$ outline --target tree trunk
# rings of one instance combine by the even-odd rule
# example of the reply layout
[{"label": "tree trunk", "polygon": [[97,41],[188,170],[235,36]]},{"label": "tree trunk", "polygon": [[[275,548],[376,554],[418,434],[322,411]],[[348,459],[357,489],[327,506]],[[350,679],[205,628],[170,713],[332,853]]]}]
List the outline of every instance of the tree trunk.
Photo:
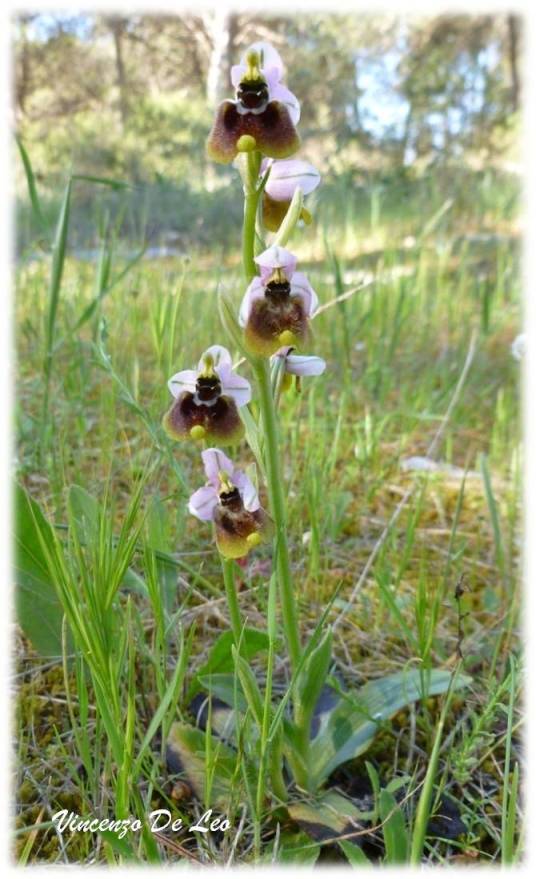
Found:
[{"label": "tree trunk", "polygon": [[119,98],[119,108],[120,116],[123,127],[126,125],[129,113],[127,83],[125,67],[123,57],[123,39],[126,23],[124,19],[118,18],[110,18],[109,23],[113,38],[115,53],[116,79]]},{"label": "tree trunk", "polygon": [[517,111],[519,107],[520,91],[520,84],[518,64],[519,36],[519,19],[514,15],[508,15],[507,19],[508,29],[508,50],[511,78],[511,84],[512,106],[514,111]]},{"label": "tree trunk", "polygon": [[231,63],[237,62],[232,58],[237,31],[237,16],[218,8],[210,17],[207,29],[210,35],[212,48],[209,61],[206,85],[206,94],[209,105],[216,106],[230,92],[229,71]]}]

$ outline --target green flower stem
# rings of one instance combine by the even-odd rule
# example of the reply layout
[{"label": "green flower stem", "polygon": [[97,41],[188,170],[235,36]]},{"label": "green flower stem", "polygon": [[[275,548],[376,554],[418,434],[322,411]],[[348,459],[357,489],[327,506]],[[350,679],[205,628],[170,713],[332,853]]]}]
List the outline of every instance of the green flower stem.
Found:
[{"label": "green flower stem", "polygon": [[261,153],[257,151],[246,152],[246,172],[244,184],[244,193],[245,197],[242,238],[242,258],[244,271],[248,284],[257,273],[256,265],[254,261],[255,251],[255,242],[256,220],[259,199],[261,194],[258,190],[258,180],[261,162]]},{"label": "green flower stem", "polygon": [[[279,443],[277,417],[272,387],[268,360],[255,358],[252,364],[256,375],[260,396],[259,400],[264,433],[266,468],[271,512],[274,520],[276,533],[274,546],[276,559],[282,610],[283,624],[292,669],[296,669],[301,653],[297,612],[294,594],[286,532],[286,510],[279,454]],[[261,194],[258,190],[258,181],[262,155],[257,150],[246,154],[246,173],[244,183],[245,200],[242,245],[243,267],[248,282],[257,274],[254,258],[255,254],[255,233],[258,202]]]},{"label": "green flower stem", "polygon": [[222,555],[221,559],[225,589],[230,616],[231,625],[237,650],[238,650],[243,628],[236,587],[234,573],[234,560],[225,558]]},{"label": "green flower stem", "polygon": [[280,462],[277,418],[270,377],[269,360],[257,360],[254,367],[259,390],[259,401],[264,431],[266,469],[271,512],[274,520],[276,533],[274,542],[281,601],[283,624],[292,670],[296,668],[301,656],[298,621],[291,570],[287,538],[286,511]]}]

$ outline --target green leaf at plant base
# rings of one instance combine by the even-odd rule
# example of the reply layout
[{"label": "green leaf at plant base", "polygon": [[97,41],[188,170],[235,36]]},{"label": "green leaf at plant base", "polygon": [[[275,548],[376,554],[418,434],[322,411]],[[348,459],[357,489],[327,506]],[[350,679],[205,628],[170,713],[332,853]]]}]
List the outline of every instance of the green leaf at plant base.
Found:
[{"label": "green leaf at plant base", "polygon": [[[206,733],[187,724],[178,722],[172,725],[167,742],[166,759],[169,770],[175,774],[180,774],[188,782],[198,800],[205,802],[207,778],[206,743]],[[231,797],[233,779],[236,773],[237,753],[214,737],[211,737],[211,751],[212,769],[210,805],[214,808],[225,810]]]},{"label": "green leaf at plant base", "polygon": [[382,823],[385,849],[385,862],[391,864],[398,864],[407,863],[409,856],[409,838],[404,815],[393,794],[389,790],[383,789],[379,797],[380,808],[380,815]]},{"label": "green leaf at plant base", "polygon": [[[211,650],[207,660],[199,670],[190,688],[187,698],[190,699],[201,688],[201,679],[215,673],[223,673],[232,672],[234,665],[232,653],[234,638],[232,631],[225,631],[218,637]],[[251,660],[255,655],[264,650],[268,650],[269,644],[268,635],[260,630],[248,627],[243,629],[240,645],[240,652],[242,657],[247,660]]]},{"label": "green leaf at plant base", "polygon": [[303,865],[307,865],[311,866],[315,864],[320,853],[321,848],[319,844],[313,842],[309,836],[302,831],[292,831],[287,830],[282,831],[277,842],[269,845],[263,858],[263,862],[267,864],[281,865],[294,864],[298,866]]},{"label": "green leaf at plant base", "polygon": [[356,844],[348,840],[339,840],[338,844],[345,855],[349,863],[353,866],[358,866],[372,867],[371,863],[360,847]]},{"label": "green leaf at plant base", "polygon": [[298,678],[296,698],[299,723],[300,727],[306,729],[309,736],[309,729],[315,708],[325,683],[331,660],[332,632],[328,629],[317,646],[313,650],[307,660]]},{"label": "green leaf at plant base", "polygon": [[[363,687],[341,700],[323,722],[321,729],[311,744],[311,765],[313,769],[315,786],[319,787],[339,765],[364,753],[373,741],[380,723],[388,720],[408,704],[424,697],[438,695],[447,691],[452,677],[450,672],[441,670],[427,672],[416,669],[412,669],[369,682]],[[467,686],[471,679],[459,674],[455,683],[456,688]]]},{"label": "green leaf at plant base", "polygon": [[227,706],[234,707],[241,712],[247,711],[247,702],[240,682],[233,674],[215,673],[217,674],[204,675],[199,677],[199,681],[203,688],[212,695],[222,700]]},{"label": "green leaf at plant base", "polygon": [[17,484],[15,491],[15,563],[16,607],[17,619],[23,631],[37,651],[44,656],[62,656],[62,630],[63,610],[56,591],[41,544],[40,539],[47,543],[52,543],[52,527],[43,514],[38,504],[32,500],[23,488]]},{"label": "green leaf at plant base", "polygon": [[311,838],[321,843],[334,842],[339,837],[349,837],[354,833],[357,840],[365,822],[370,819],[370,812],[362,812],[350,801],[335,791],[330,791],[316,799],[308,801],[292,803],[288,806],[289,815]]}]

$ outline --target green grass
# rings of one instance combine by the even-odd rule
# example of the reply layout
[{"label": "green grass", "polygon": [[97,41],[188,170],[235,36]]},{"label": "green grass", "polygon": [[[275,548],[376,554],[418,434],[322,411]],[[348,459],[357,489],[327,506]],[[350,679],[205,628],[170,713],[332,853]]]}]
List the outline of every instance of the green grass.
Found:
[{"label": "green grass", "polygon": [[[328,362],[326,374],[282,395],[281,412],[290,550],[304,632],[311,633],[336,587],[341,587],[331,612],[336,673],[352,685],[413,665],[455,668],[461,647],[464,669],[473,679],[467,695],[453,695],[444,714],[435,699],[409,708],[386,725],[369,755],[384,788],[399,777],[408,776],[404,816],[387,793],[381,796],[386,860],[397,861],[403,848],[415,860],[449,863],[459,859],[512,862],[519,849],[519,688],[517,619],[519,567],[519,492],[521,465],[518,365],[509,348],[519,329],[519,273],[511,190],[471,177],[471,198],[461,186],[451,192],[439,175],[427,181],[429,197],[407,211],[397,188],[372,189],[361,199],[347,198],[342,183],[320,196],[317,224],[292,242],[325,308],[314,321],[314,351]],[[68,246],[62,273],[49,259],[18,266],[15,328],[17,333],[16,476],[56,525],[57,541],[44,547],[71,608],[66,619],[88,653],[53,663],[39,658],[22,636],[17,641],[19,698],[18,733],[17,853],[22,862],[115,862],[121,858],[174,860],[194,857],[206,863],[249,862],[254,848],[273,844],[274,822],[254,785],[239,837],[199,838],[183,852],[146,834],[124,841],[85,834],[58,836],[47,822],[63,806],[83,814],[139,814],[161,806],[187,818],[195,813],[191,799],[180,799],[165,765],[163,744],[173,719],[189,717],[182,694],[219,634],[229,628],[222,574],[209,528],[186,514],[187,496],[201,484],[198,448],[168,442],[159,423],[169,403],[166,381],[174,371],[193,366],[209,343],[228,344],[218,318],[217,293],[224,289],[238,305],[244,290],[238,250],[194,249],[183,259],[125,261],[107,244],[96,266],[71,258]],[[247,624],[265,629],[271,552],[261,548],[249,557],[238,599]],[[426,838],[426,820],[446,794],[456,801],[468,832],[456,841]],[[440,428],[434,454],[443,467],[432,473],[407,471],[401,465],[406,458],[427,455]],[[232,794],[227,805],[228,818],[239,827],[243,807]],[[273,687],[282,686],[286,668],[275,658]],[[377,544],[402,498],[406,500],[395,523]],[[365,756],[355,760],[353,772],[366,778]],[[235,456],[246,465],[252,457],[244,443]],[[406,820],[408,839],[397,847],[397,832]],[[502,233],[485,241],[470,236],[482,231]],[[218,756],[206,754],[208,779]],[[460,581],[464,590],[458,605],[454,591]],[[432,753],[436,772],[425,775]],[[332,300],[357,288],[342,304]]]}]

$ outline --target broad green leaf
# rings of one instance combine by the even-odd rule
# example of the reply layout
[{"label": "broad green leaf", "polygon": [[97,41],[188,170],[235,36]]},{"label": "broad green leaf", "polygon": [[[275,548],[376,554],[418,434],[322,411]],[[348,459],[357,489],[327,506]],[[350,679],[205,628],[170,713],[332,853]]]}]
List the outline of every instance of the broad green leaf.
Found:
[{"label": "broad green leaf", "polygon": [[63,610],[56,591],[40,541],[40,536],[47,543],[52,542],[53,536],[52,527],[46,519],[37,503],[33,501],[21,486],[17,485],[15,492],[15,570],[17,619],[22,629],[37,651],[44,656],[62,656],[62,630]]},{"label": "broad green leaf", "polygon": [[249,708],[260,730],[262,726],[263,718],[263,701],[254,672],[251,667],[238,653],[233,644],[233,656],[235,663],[238,676]]},{"label": "broad green leaf", "polygon": [[350,864],[353,866],[367,866],[372,867],[371,863],[362,850],[357,844],[347,840],[340,840],[338,844],[342,850]]},{"label": "broad green leaf", "polygon": [[310,654],[298,679],[296,695],[299,715],[300,726],[309,729],[315,708],[325,683],[331,660],[332,632],[328,629],[319,643]]},{"label": "broad green leaf", "polygon": [[320,845],[311,841],[310,837],[302,831],[295,832],[286,830],[281,832],[278,842],[277,847],[273,844],[269,845],[263,859],[264,863],[269,863],[277,865],[287,864],[306,865],[311,865],[315,864],[320,853]]},{"label": "broad green leaf", "polygon": [[[234,641],[234,635],[230,630],[221,634],[213,645],[207,660],[199,670],[189,690],[188,698],[190,698],[199,690],[201,679],[215,673],[233,672],[234,666],[232,648]],[[241,656],[248,661],[255,655],[269,647],[269,639],[266,633],[254,628],[245,628],[242,633],[240,648]]]},{"label": "broad green leaf", "polygon": [[204,675],[199,677],[199,681],[204,689],[224,702],[231,707],[236,707],[238,711],[245,712],[247,709],[247,702],[240,683],[233,674],[215,673],[217,674]]},{"label": "broad green leaf", "polygon": [[[447,692],[452,677],[450,672],[439,670],[427,672],[412,669],[372,681],[353,693],[342,699],[329,715],[311,745],[311,765],[315,773],[314,780],[317,787],[341,764],[358,756],[367,750],[374,738],[380,723],[388,720],[407,705],[422,698]],[[459,674],[455,683],[456,688],[467,686],[471,678]]]},{"label": "broad green leaf", "polygon": [[360,812],[354,804],[340,794],[334,791],[329,792],[311,801],[292,803],[288,806],[289,815],[311,838],[321,843],[329,843],[336,841],[338,837],[348,837],[352,834],[358,836],[363,827],[363,821],[369,821],[370,812]]},{"label": "broad green leaf", "polygon": [[404,815],[393,794],[384,788],[380,795],[380,816],[382,823],[385,848],[385,861],[390,864],[402,864],[408,862],[409,852],[409,838]]},{"label": "broad green leaf", "polygon": [[[182,723],[175,723],[171,728],[167,743],[166,759],[170,771],[183,776],[201,802],[205,802],[206,785],[207,781],[206,733],[189,725]],[[225,810],[231,797],[233,779],[236,773],[237,753],[215,738],[211,736],[211,758],[212,762],[211,783],[211,800],[210,804],[213,808]]]}]

